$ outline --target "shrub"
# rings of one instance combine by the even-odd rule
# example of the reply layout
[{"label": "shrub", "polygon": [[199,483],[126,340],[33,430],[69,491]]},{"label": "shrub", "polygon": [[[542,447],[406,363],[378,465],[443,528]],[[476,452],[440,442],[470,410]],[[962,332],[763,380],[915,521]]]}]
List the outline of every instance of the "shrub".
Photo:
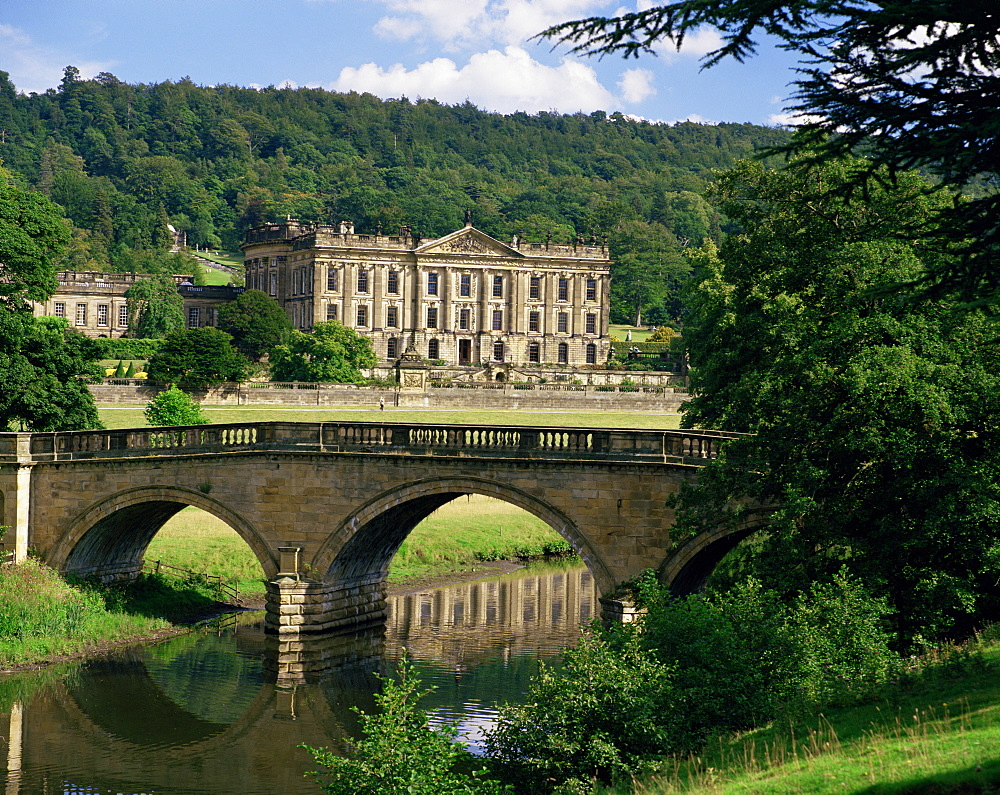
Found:
[{"label": "shrub", "polygon": [[901,671],[901,661],[890,651],[888,634],[882,628],[889,610],[883,601],[869,597],[859,585],[841,574],[830,583],[817,584],[788,605],[753,580],[721,593],[674,598],[650,574],[634,584],[639,602],[649,610],[639,623],[606,628],[593,624],[590,635],[566,653],[563,675],[545,668],[532,684],[527,705],[502,707],[497,728],[487,733],[487,749],[495,770],[522,792],[587,792],[593,780],[606,784],[624,780],[667,755],[696,753],[711,736],[752,728],[789,712],[863,699]]},{"label": "shrub", "polygon": [[148,423],[153,426],[170,426],[207,424],[208,420],[203,414],[199,403],[176,387],[172,386],[151,399],[144,410],[144,415]]},{"label": "shrub", "polygon": [[384,693],[374,696],[382,711],[377,714],[368,714],[356,709],[361,719],[362,736],[349,757],[340,757],[327,750],[302,746],[312,753],[315,761],[326,770],[306,774],[315,777],[325,792],[338,795],[487,795],[514,792],[493,779],[486,778],[483,770],[463,771],[474,767],[475,759],[461,743],[455,742],[457,728],[450,724],[436,731],[427,724],[427,713],[417,708],[417,702],[433,690],[419,691],[420,683],[405,655],[399,665],[400,682],[383,679]]}]

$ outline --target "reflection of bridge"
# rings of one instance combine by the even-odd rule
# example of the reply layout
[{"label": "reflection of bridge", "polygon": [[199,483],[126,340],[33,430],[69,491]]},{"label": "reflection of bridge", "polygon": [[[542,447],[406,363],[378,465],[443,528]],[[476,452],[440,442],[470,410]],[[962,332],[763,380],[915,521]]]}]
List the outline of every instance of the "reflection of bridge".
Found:
[{"label": "reflection of bridge", "polygon": [[[732,435],[713,431],[644,431],[496,426],[444,426],[396,423],[272,423],[62,433],[0,434],[0,522],[14,528],[3,541],[19,560],[31,546],[56,568],[108,578],[135,576],[151,538],[179,509],[191,504],[224,520],[251,546],[269,580],[269,621],[273,630],[291,635],[381,620],[385,616],[384,581],[390,560],[410,531],[436,508],[463,494],[477,493],[511,502],[540,518],[567,539],[586,563],[602,594],[649,567],[697,581],[699,542],[686,542],[684,572],[669,557],[673,513],[667,501]],[[716,556],[725,539],[706,539],[707,559]]]}]

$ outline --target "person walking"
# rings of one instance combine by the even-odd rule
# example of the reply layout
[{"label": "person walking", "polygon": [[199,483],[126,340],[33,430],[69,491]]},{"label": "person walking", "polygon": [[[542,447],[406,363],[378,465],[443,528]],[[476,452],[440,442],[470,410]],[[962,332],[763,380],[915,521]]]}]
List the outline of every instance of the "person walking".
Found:
[{"label": "person walking", "polygon": [[384,397],[380,397],[379,402],[379,409],[380,411],[384,411],[385,405],[385,401]]}]

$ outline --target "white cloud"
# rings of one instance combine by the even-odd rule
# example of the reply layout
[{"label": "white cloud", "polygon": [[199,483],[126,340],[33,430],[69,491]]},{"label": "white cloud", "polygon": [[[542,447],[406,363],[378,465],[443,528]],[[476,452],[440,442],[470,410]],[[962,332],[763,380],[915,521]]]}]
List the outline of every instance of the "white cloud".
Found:
[{"label": "white cloud", "polygon": [[557,23],[598,13],[606,3],[602,0],[374,0],[385,5],[389,13],[376,23],[375,32],[383,38],[399,40],[432,40],[442,43],[447,52],[478,50],[493,46],[520,45],[543,30]]},{"label": "white cloud", "polygon": [[651,96],[656,94],[656,89],[653,85],[653,74],[649,69],[635,68],[625,71],[618,83],[623,101],[630,104],[641,102]]},{"label": "white cloud", "polygon": [[769,125],[794,127],[800,125],[820,120],[821,117],[810,114],[804,114],[789,112],[773,114],[768,116],[767,121]]},{"label": "white cloud", "polygon": [[110,71],[113,62],[81,61],[73,56],[35,43],[33,39],[20,30],[8,25],[0,24],[0,50],[3,54],[2,68],[10,74],[10,78],[19,91],[27,93],[33,92],[42,93],[49,88],[57,87],[62,80],[64,67],[71,64],[78,68],[82,77],[88,79],[102,71]]},{"label": "white cloud", "polygon": [[[617,104],[615,96],[600,84],[593,69],[577,61],[566,59],[553,68],[533,60],[523,48],[509,46],[502,51],[494,49],[472,55],[465,66],[460,67],[450,58],[437,58],[408,69],[398,63],[386,69],[374,63],[344,68],[331,86],[332,90],[368,92],[381,97],[431,97],[446,103],[460,103],[468,99],[478,106],[503,113],[518,111],[534,112],[553,109],[568,112],[609,109]],[[641,78],[632,78],[638,92]]]}]

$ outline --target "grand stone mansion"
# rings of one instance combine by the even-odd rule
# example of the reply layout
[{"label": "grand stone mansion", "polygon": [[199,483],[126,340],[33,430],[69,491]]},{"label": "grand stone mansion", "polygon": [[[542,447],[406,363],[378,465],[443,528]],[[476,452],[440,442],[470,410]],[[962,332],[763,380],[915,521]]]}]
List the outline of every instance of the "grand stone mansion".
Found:
[{"label": "grand stone mansion", "polygon": [[[249,229],[244,244],[246,287],[265,291],[285,309],[296,328],[307,331],[318,321],[335,320],[371,338],[380,361],[393,364],[407,350],[429,360],[468,365],[549,363],[576,366],[604,364],[608,355],[609,258],[606,246],[579,242],[575,244],[500,242],[469,225],[441,238],[424,240],[403,227],[399,235],[357,234],[349,221],[333,226],[289,221]],[[35,314],[60,316],[89,337],[118,337],[128,334],[125,291],[141,275],[86,272],[60,272],[57,294],[35,308]],[[193,286],[189,277],[177,276],[178,289],[183,297],[188,328],[216,325],[218,308],[245,290],[241,287]]]},{"label": "grand stone mansion", "polygon": [[356,234],[350,221],[333,226],[288,221],[249,229],[244,243],[246,286],[271,294],[287,311],[295,327],[306,330],[318,321],[336,320],[372,338],[379,359],[394,362],[411,346],[420,357],[458,365],[550,363],[574,366],[603,364],[608,356],[609,259],[606,245],[501,242],[467,224],[464,228],[440,238],[424,240],[404,227],[398,235]]}]

